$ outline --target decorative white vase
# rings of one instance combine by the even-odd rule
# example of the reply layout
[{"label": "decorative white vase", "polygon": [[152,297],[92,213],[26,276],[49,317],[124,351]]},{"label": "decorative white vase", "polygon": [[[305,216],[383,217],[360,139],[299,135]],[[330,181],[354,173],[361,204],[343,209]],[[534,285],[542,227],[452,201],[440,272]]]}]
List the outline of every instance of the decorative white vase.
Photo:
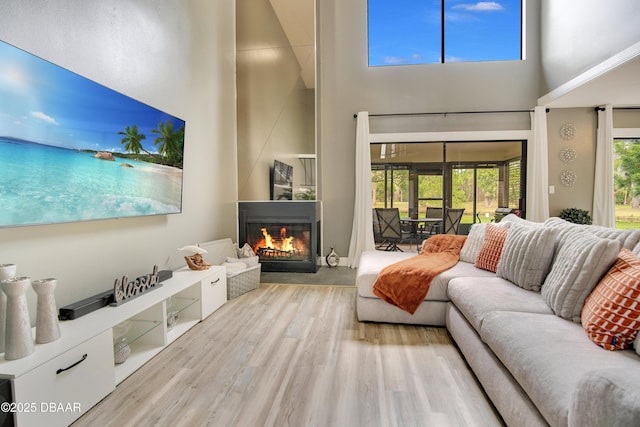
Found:
[{"label": "decorative white vase", "polygon": [[[6,296],[4,292],[0,292],[0,352],[4,351],[5,340],[6,318]],[[14,278],[17,272],[17,264],[0,264],[0,282],[4,280]]]},{"label": "decorative white vase", "polygon": [[55,289],[57,285],[57,279],[53,278],[47,278],[38,280],[32,282],[32,286],[37,295],[36,332],[35,342],[39,344],[51,342],[60,338],[60,329],[57,315],[57,311],[54,294]]},{"label": "decorative white vase", "polygon": [[34,342],[31,329],[30,318],[27,305],[26,292],[30,286],[30,279],[27,277],[16,277],[0,282],[3,291],[7,296],[6,311],[5,356],[5,360],[13,360],[25,357],[33,353],[34,349]]}]

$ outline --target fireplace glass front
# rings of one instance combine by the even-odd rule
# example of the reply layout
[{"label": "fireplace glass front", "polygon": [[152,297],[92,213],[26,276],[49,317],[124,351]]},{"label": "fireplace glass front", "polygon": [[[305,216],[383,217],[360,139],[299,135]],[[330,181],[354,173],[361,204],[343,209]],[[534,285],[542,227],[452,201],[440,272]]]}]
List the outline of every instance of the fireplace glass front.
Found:
[{"label": "fireplace glass front", "polygon": [[282,224],[250,223],[245,225],[247,226],[247,242],[253,249],[255,254],[259,256],[260,262],[271,261],[307,261],[311,260],[310,240],[311,228],[311,223],[291,224]]},{"label": "fireplace glass front", "polygon": [[238,209],[238,241],[240,245],[248,243],[259,258],[263,271],[306,272],[316,273],[317,269],[317,260],[320,248],[319,239],[320,232],[319,211],[319,205],[314,201],[267,201],[263,202],[239,202]]}]

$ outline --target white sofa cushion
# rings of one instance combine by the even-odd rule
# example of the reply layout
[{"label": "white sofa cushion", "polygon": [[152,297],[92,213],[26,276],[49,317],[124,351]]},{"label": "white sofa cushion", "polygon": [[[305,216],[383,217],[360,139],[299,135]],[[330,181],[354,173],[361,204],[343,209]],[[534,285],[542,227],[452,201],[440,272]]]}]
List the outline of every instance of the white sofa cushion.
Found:
[{"label": "white sofa cushion", "polygon": [[525,290],[504,279],[497,277],[480,279],[471,277],[459,277],[450,280],[447,289],[449,299],[479,334],[483,320],[486,315],[496,310],[515,311],[546,314],[554,314],[539,293]]},{"label": "white sofa cushion", "polygon": [[574,393],[569,411],[569,427],[601,426],[632,427],[637,427],[640,419],[640,386],[640,369],[602,368],[584,375],[579,382]]},{"label": "white sofa cushion", "polygon": [[359,262],[356,280],[356,284],[359,294],[364,297],[379,298],[373,294],[373,285],[381,269],[388,265],[410,258],[417,253],[378,251],[373,251],[366,251],[361,254]]},{"label": "white sofa cushion", "polygon": [[557,315],[575,322],[580,322],[580,314],[586,298],[616,260],[621,245],[619,241],[598,237],[586,231],[567,233],[562,241],[550,271],[546,278],[541,291],[543,297]]},{"label": "white sofa cushion", "polygon": [[[614,352],[608,351],[594,345],[588,338],[580,325],[552,315],[502,311],[495,311],[486,315],[482,323],[481,338],[491,349],[522,387],[551,426],[567,426],[572,397],[577,390],[584,375],[603,366],[633,371],[638,369],[638,357],[631,349]],[[601,404],[595,400],[594,404]]]},{"label": "white sofa cushion", "polygon": [[[376,251],[367,251],[362,253],[359,264],[356,280],[356,285],[360,296],[367,298],[374,298],[379,299],[373,292],[373,285],[381,269],[390,264],[415,256],[415,253]],[[447,287],[450,280],[457,277],[495,277],[494,273],[474,267],[473,264],[465,262],[458,262],[455,266],[439,274],[432,279],[429,289],[425,298],[426,301],[448,301],[447,291]]]},{"label": "white sofa cushion", "polygon": [[496,273],[498,277],[502,277],[527,290],[539,292],[550,269],[557,237],[559,233],[558,229],[542,227],[533,227],[515,223],[510,228],[503,249]]}]

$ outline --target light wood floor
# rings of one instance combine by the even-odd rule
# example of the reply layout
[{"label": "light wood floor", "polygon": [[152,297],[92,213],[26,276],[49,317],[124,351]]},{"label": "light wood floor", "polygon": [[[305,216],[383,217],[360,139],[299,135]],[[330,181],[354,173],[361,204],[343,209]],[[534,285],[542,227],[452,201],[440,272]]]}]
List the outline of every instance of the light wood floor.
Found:
[{"label": "light wood floor", "polygon": [[503,426],[444,328],[435,328],[358,322],[355,313],[356,287],[264,284],[259,288],[229,302],[163,351],[117,387],[115,391],[76,422],[74,426],[334,426]]}]

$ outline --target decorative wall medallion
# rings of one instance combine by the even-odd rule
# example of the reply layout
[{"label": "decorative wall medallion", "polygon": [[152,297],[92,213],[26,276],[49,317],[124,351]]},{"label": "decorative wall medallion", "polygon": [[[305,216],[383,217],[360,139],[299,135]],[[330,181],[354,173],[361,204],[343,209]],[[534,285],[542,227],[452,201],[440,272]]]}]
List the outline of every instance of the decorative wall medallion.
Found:
[{"label": "decorative wall medallion", "polygon": [[562,184],[567,187],[572,187],[575,183],[577,179],[577,176],[575,172],[571,170],[564,170],[561,174],[560,179]]},{"label": "decorative wall medallion", "polygon": [[571,123],[564,123],[560,128],[560,134],[561,138],[568,141],[573,139],[575,135],[576,129],[575,125]]},{"label": "decorative wall medallion", "polygon": [[574,149],[569,147],[564,147],[560,152],[560,158],[562,162],[567,164],[572,162],[576,159],[577,155]]}]

